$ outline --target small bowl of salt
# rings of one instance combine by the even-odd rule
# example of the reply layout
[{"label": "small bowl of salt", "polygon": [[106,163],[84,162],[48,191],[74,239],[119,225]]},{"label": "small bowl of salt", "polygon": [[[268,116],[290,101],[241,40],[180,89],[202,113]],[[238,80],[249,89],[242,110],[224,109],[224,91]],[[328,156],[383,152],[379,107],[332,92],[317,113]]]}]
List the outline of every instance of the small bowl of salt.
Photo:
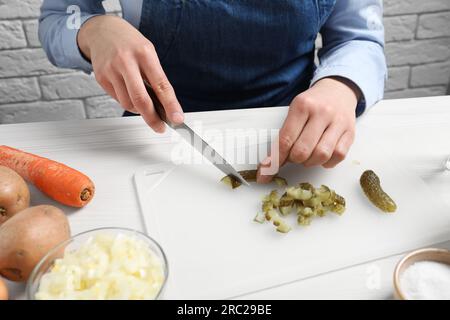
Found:
[{"label": "small bowl of salt", "polygon": [[428,248],[414,251],[405,256],[396,266],[394,274],[394,280],[395,298],[402,300],[450,300],[450,251],[444,249]]}]

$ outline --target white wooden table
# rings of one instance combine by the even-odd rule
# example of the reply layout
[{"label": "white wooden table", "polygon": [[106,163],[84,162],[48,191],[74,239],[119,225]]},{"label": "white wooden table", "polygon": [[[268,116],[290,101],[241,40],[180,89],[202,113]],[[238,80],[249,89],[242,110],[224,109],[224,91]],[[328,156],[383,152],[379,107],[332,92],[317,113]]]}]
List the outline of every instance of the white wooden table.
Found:
[{"label": "white wooden table", "polygon": [[[68,213],[73,233],[104,226],[119,226],[142,230],[143,226],[132,180],[133,174],[137,167],[167,159],[173,141],[169,134],[161,135],[154,134],[144,123],[140,117],[4,125],[0,125],[0,144],[9,145],[61,161],[85,172],[95,181],[97,188],[96,198],[90,205],[79,211],[63,208]],[[379,136],[390,156],[403,164],[411,173],[420,175],[435,192],[450,206],[450,171],[443,171],[444,160],[450,155],[450,96],[382,101],[359,119],[357,126]],[[296,282],[256,292],[240,297],[246,299],[390,299],[392,295],[392,276],[395,265],[402,255],[396,255]],[[280,128],[286,113],[286,107],[251,110],[238,110],[187,114],[186,121],[191,124],[195,121],[202,121],[203,129],[245,128],[250,125],[259,128]],[[9,283],[12,297],[18,299],[24,298],[24,284]],[[53,203],[37,192],[33,192],[32,204]],[[435,245],[450,248],[450,242]]]}]

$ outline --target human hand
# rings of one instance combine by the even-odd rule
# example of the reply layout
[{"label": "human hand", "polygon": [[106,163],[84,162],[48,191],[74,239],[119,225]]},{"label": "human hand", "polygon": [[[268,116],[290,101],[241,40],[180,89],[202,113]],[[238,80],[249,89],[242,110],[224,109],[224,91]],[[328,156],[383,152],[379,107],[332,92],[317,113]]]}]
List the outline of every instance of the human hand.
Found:
[{"label": "human hand", "polygon": [[[279,150],[273,150],[278,153],[278,168],[287,162],[292,162],[302,164],[306,167],[320,165],[326,168],[332,168],[344,159],[354,139],[355,131],[355,110],[361,94],[357,86],[350,81],[343,78],[325,78],[318,81],[309,89],[295,97],[290,105],[287,117],[279,133]],[[273,175],[265,175],[263,168],[272,166],[275,154],[272,154],[260,164],[257,177],[258,183],[266,183],[272,181]]]},{"label": "human hand", "polygon": [[177,125],[184,121],[183,111],[176,97],[175,93],[162,68],[153,44],[129,23],[119,17],[102,15],[93,17],[84,23],[78,33],[77,41],[80,49],[85,56],[91,60],[96,79],[105,91],[120,103],[123,108],[131,112],[141,114],[146,123],[156,132],[164,132],[165,126],[155,111],[152,101],[147,92],[143,82],[143,76],[147,79],[164,107],[169,121]]}]

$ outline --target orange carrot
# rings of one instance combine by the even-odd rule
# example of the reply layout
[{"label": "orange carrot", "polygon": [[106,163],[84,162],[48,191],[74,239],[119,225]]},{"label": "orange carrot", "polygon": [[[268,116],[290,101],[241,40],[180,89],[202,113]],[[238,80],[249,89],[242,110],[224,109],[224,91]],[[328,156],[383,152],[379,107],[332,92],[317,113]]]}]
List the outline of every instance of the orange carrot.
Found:
[{"label": "orange carrot", "polygon": [[93,198],[95,190],[93,182],[84,174],[76,170],[58,162],[6,146],[0,146],[0,165],[8,167],[16,172],[26,180],[33,184],[44,193],[53,199],[63,204],[74,207],[83,207]]}]

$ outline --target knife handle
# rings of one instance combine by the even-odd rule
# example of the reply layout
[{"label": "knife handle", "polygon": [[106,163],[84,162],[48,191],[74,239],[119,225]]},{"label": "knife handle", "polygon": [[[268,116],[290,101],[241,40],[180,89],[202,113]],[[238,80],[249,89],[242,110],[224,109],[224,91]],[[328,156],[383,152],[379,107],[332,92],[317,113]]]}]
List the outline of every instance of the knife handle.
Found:
[{"label": "knife handle", "polygon": [[152,101],[156,112],[162,121],[172,127],[172,124],[167,120],[167,116],[164,108],[154,91],[150,85],[146,80],[143,80],[147,91]]}]

